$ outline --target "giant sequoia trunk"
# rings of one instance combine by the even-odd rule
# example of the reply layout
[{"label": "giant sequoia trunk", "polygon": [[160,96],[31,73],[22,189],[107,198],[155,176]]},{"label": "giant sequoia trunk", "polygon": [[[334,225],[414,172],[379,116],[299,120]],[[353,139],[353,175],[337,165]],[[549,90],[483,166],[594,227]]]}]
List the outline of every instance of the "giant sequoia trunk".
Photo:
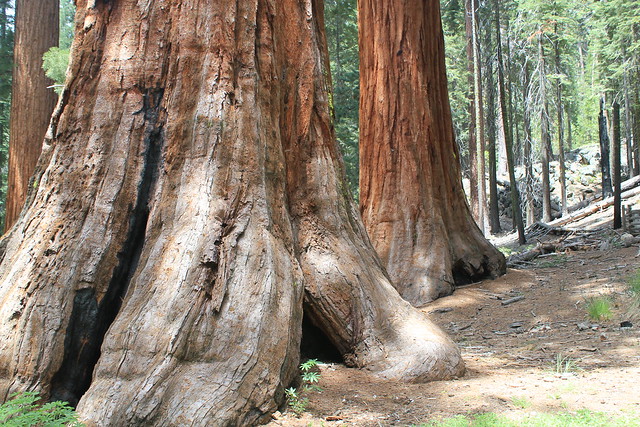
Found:
[{"label": "giant sequoia trunk", "polygon": [[55,92],[49,86],[54,82],[47,78],[42,68],[42,56],[49,48],[58,44],[59,24],[59,2],[55,0],[16,0],[16,7],[13,81],[12,79],[12,99],[10,113],[10,138],[5,227],[7,231],[16,220],[24,204],[28,189],[28,184],[36,166],[41,150],[43,141],[57,98]]},{"label": "giant sequoia trunk", "polygon": [[361,209],[367,230],[391,277],[403,297],[418,306],[452,292],[454,286],[501,274],[505,271],[505,259],[483,236],[472,218],[462,190],[458,152],[455,142],[448,98],[439,4],[438,0],[422,0],[380,2],[373,0],[359,1],[361,89],[360,120],[360,193]]},{"label": "giant sequoia trunk", "polygon": [[350,365],[370,368],[382,376],[416,381],[459,376],[464,368],[455,346],[436,326],[402,299],[392,287],[350,200],[330,122],[322,12],[318,1],[278,0],[232,0],[218,1],[124,0],[115,2],[78,2],[77,29],[67,84],[44,145],[30,206],[2,242],[4,253],[0,271],[0,395],[4,398],[13,391],[35,389],[48,397],[76,402],[82,418],[95,425],[246,425],[262,420],[283,401],[283,391],[296,377],[303,310]]}]

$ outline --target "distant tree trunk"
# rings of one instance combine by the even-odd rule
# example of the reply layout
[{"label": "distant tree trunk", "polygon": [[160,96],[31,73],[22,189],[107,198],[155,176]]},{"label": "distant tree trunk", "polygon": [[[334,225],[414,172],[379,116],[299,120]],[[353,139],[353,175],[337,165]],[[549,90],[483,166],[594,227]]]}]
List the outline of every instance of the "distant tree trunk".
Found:
[{"label": "distant tree trunk", "polygon": [[[2,190],[3,186],[3,174],[0,172],[0,211],[4,210],[5,206],[6,196]],[[0,171],[6,167],[6,158],[3,149],[0,149]],[[3,137],[5,130],[4,123],[0,121],[0,144],[4,145]],[[0,102],[0,118],[4,113],[4,107]],[[0,228],[3,229],[3,225],[4,219],[0,215]]]},{"label": "distant tree trunk", "polygon": [[634,130],[633,135],[633,146],[632,146],[634,162],[633,163],[633,172],[634,176],[640,175],[640,83],[636,83],[636,90],[634,110],[632,116],[632,121]]},{"label": "distant tree trunk", "polygon": [[[605,107],[604,112],[605,121],[607,128],[607,132],[609,144],[609,152],[608,156],[609,162],[609,176],[612,183],[613,181],[613,158],[611,150],[611,143],[613,140],[613,120],[610,116],[610,111]],[[605,98],[605,106],[606,104],[606,96]]]},{"label": "distant tree trunk", "polygon": [[633,165],[633,134],[631,112],[631,104],[630,97],[628,72],[625,68],[624,77],[624,86],[625,128],[625,134],[626,160],[629,176],[630,177],[634,177],[635,173]]},{"label": "distant tree trunk", "polygon": [[498,134],[497,145],[498,158],[497,173],[501,176],[508,175],[508,163],[506,149],[506,144],[504,138],[502,137],[503,133],[499,132]]},{"label": "distant tree trunk", "polygon": [[479,33],[478,12],[479,7],[478,0],[473,0],[472,26],[473,32],[473,53],[474,75],[474,104],[476,108],[475,115],[476,124],[475,128],[476,134],[476,151],[478,180],[477,181],[478,203],[478,223],[483,234],[487,231],[488,227],[487,208],[485,155],[486,145],[484,123],[484,110],[482,94],[481,56],[480,49]]},{"label": "distant tree trunk", "polygon": [[[640,56],[636,49],[632,54],[634,70],[635,70],[634,89],[633,122],[633,137],[634,175],[640,175],[640,78],[638,78],[640,71]],[[633,24],[632,35],[635,44],[640,40],[640,24]]]},{"label": "distant tree trunk", "polygon": [[551,205],[551,191],[549,167],[549,162],[552,157],[551,140],[549,126],[548,102],[546,95],[546,72],[544,50],[542,40],[543,34],[538,34],[539,62],[539,70],[540,76],[539,80],[540,88],[540,102],[542,103],[541,114],[541,145],[542,159],[541,163],[542,169],[542,188],[543,222],[549,222],[552,220]]},{"label": "distant tree trunk", "polygon": [[535,211],[533,177],[533,165],[534,161],[532,153],[532,146],[531,115],[531,110],[529,93],[530,77],[529,63],[525,60],[524,73],[524,111],[523,115],[524,139],[524,153],[526,196],[526,221],[528,226],[532,225],[536,220]]},{"label": "distant tree trunk", "polygon": [[488,140],[487,149],[489,161],[489,218],[490,230],[493,235],[501,232],[499,205],[498,202],[497,176],[497,163],[496,158],[497,154],[496,150],[497,146],[496,141],[497,137],[496,126],[496,116],[495,87],[493,79],[493,69],[487,68],[487,90],[488,94],[487,111],[487,120]]},{"label": "distant tree trunk", "polygon": [[[342,80],[341,41],[341,29],[343,21],[342,19],[336,19],[336,28],[334,42],[334,61],[335,65],[333,69],[334,73],[332,81],[335,85],[336,92],[340,90],[342,85]],[[332,108],[332,112],[334,116],[334,119],[336,122],[341,118],[335,108]]]},{"label": "distant tree trunk", "polygon": [[560,187],[561,193],[561,216],[564,216],[567,212],[567,200],[566,177],[566,169],[564,147],[563,122],[563,109],[562,88],[561,75],[560,54],[558,38],[558,25],[554,24],[554,31],[556,39],[554,41],[555,64],[556,82],[556,103],[558,150],[559,156]]},{"label": "distant tree trunk", "polygon": [[[1,102],[7,99],[6,91],[10,91],[11,71],[9,67],[12,62],[11,55],[6,55],[8,44],[8,23],[7,10],[10,6],[7,0],[0,2],[0,50],[0,61],[5,64],[0,75],[0,97],[0,212],[6,213],[5,207],[6,195],[3,189],[4,185],[2,181],[3,175],[2,171],[6,169],[5,142],[5,102]],[[4,215],[0,215],[0,230],[4,230]]]},{"label": "distant tree trunk", "polygon": [[610,163],[610,158],[609,154],[610,150],[610,144],[607,120],[604,109],[604,98],[601,98],[600,102],[599,125],[599,137],[601,156],[600,165],[601,163],[602,192],[604,197],[609,197],[612,195],[612,191]]},{"label": "distant tree trunk", "polygon": [[612,144],[613,166],[614,171],[613,175],[614,197],[614,215],[613,228],[618,229],[622,227],[621,204],[621,185],[622,181],[621,176],[621,148],[620,125],[620,107],[618,103],[614,101],[613,108],[613,139]]},{"label": "distant tree trunk", "polygon": [[465,22],[466,46],[469,95],[469,140],[468,144],[469,166],[469,199],[473,218],[481,227],[483,223],[480,217],[480,208],[477,189],[478,187],[478,181],[477,142],[476,122],[477,124],[476,111],[475,83],[474,40],[474,21],[473,16],[475,12],[474,0],[465,0]]},{"label": "distant tree trunk", "polygon": [[360,33],[360,136],[360,199],[362,215],[370,237],[398,290],[405,299],[418,306],[452,292],[454,286],[496,276],[504,272],[504,258],[483,236],[472,218],[462,190],[458,152],[454,137],[447,88],[443,37],[438,0],[396,0],[382,3],[377,0],[362,0],[358,2]]},{"label": "distant tree trunk", "polygon": [[24,204],[29,185],[29,180],[33,173],[42,148],[42,144],[57,98],[54,90],[46,87],[54,83],[45,76],[42,66],[42,56],[49,48],[58,44],[59,30],[59,0],[16,0],[15,22],[14,67],[12,86],[12,98],[10,116],[10,131],[8,177],[5,226],[5,231],[9,229],[16,220]]},{"label": "distant tree trunk", "polygon": [[292,0],[151,1],[79,2],[69,76],[45,143],[27,208],[1,243],[0,278],[0,397],[19,390],[38,390],[47,398],[76,401],[81,418],[93,425],[251,425],[266,421],[284,399],[284,390],[297,376],[303,311],[350,366],[367,367],[384,377],[413,381],[460,376],[464,368],[455,346],[427,317],[403,301],[391,285],[351,202],[331,124],[327,89],[330,82],[321,2]]},{"label": "distant tree trunk", "polygon": [[[507,15],[505,25],[505,30],[507,38],[505,42],[506,54],[506,63],[503,58],[502,65],[502,69],[507,72],[503,72],[507,99],[507,110],[509,113],[507,117],[509,123],[509,127],[506,131],[510,133],[513,146],[514,164],[518,165],[518,156],[515,154],[518,153],[520,136],[518,132],[518,127],[514,119],[513,98],[512,71],[511,44],[509,26],[509,19]],[[505,157],[506,155],[506,148],[505,150]]]},{"label": "distant tree trunk", "polygon": [[504,132],[504,130],[509,128],[511,124],[508,121],[508,115],[506,102],[502,52],[500,26],[500,1],[496,0],[494,4],[495,8],[496,42],[497,48],[498,82],[499,104],[499,121],[504,124],[500,127],[503,131],[507,155],[510,186],[512,214],[515,227],[518,232],[518,240],[521,245],[525,244],[526,240],[520,204],[520,198],[515,175],[515,165],[513,152],[512,133],[508,132]]},{"label": "distant tree trunk", "polygon": [[565,121],[567,125],[567,146],[569,151],[573,150],[572,129],[572,122],[569,108],[565,105],[565,116],[566,120]]}]

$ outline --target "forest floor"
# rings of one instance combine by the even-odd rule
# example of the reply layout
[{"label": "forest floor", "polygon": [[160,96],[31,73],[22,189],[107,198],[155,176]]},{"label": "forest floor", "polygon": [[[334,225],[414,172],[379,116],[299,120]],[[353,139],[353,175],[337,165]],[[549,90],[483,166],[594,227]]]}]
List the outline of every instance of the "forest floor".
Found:
[{"label": "forest floor", "polygon": [[[400,426],[417,425],[458,415],[491,412],[516,420],[534,413],[572,412],[583,409],[615,415],[640,415],[640,311],[628,289],[628,279],[640,269],[640,259],[637,245],[625,248],[603,245],[592,250],[557,254],[538,259],[525,269],[510,269],[502,278],[461,287],[451,296],[438,300],[424,308],[431,318],[447,331],[460,346],[467,368],[465,376],[456,380],[416,384],[381,380],[365,370],[348,368],[341,364],[320,363],[320,391],[309,391],[307,409],[299,418],[289,412],[275,414],[270,426]],[[588,298],[605,295],[613,302],[613,317],[607,321],[592,321],[587,314]],[[525,299],[506,305],[501,302],[520,294]]]}]

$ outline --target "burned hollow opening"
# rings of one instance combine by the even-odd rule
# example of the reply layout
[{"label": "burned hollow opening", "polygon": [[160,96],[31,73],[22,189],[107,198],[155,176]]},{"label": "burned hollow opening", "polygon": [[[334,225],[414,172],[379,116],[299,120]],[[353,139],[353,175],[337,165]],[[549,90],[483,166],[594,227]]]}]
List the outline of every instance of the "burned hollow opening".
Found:
[{"label": "burned hollow opening", "polygon": [[460,259],[452,266],[452,274],[455,286],[463,286],[481,281],[491,276],[491,271],[486,266],[489,261],[487,257],[483,257],[483,261],[479,268],[472,266],[464,259]]},{"label": "burned hollow opening", "polygon": [[68,402],[75,407],[85,392],[89,389],[94,369],[100,357],[100,349],[107,331],[116,318],[130,282],[137,268],[145,241],[147,224],[150,210],[149,204],[159,172],[164,137],[163,124],[159,120],[160,105],[164,91],[160,88],[146,90],[143,99],[143,107],[137,114],[144,113],[146,125],[144,136],[144,161],[138,186],[135,206],[131,206],[127,236],[117,255],[118,263],[114,269],[106,293],[98,304],[94,288],[80,289],[75,294],[72,311],[66,331],[63,360],[60,368],[52,378],[50,400],[60,400]]},{"label": "burned hollow opening", "polygon": [[302,323],[302,335],[300,352],[301,354],[301,360],[310,359],[316,359],[323,362],[332,363],[342,363],[343,359],[341,354],[321,329],[315,325],[305,310]]}]

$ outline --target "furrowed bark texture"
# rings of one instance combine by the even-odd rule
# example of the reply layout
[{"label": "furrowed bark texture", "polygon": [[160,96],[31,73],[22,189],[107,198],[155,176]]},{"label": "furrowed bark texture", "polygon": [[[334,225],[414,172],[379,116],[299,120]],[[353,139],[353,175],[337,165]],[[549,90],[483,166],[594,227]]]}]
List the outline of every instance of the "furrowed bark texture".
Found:
[{"label": "furrowed bark texture", "polygon": [[124,0],[117,2],[79,2],[70,74],[38,167],[39,186],[33,192],[31,206],[1,243],[4,253],[0,271],[0,396],[24,389],[40,391],[47,397],[78,402],[80,417],[91,425],[248,425],[264,420],[284,399],[284,390],[297,376],[303,307],[350,364],[370,368],[385,377],[419,381],[457,376],[465,370],[456,346],[429,319],[402,300],[389,282],[350,201],[330,121],[327,92],[326,55],[321,4],[291,0],[151,1]]},{"label": "furrowed bark texture", "polygon": [[24,204],[28,190],[29,182],[38,161],[43,141],[57,98],[52,88],[46,88],[54,82],[47,78],[42,68],[42,56],[50,47],[58,45],[58,36],[59,2],[55,0],[16,0],[14,63],[12,87],[12,99],[10,111],[10,132],[5,231],[15,222]]},{"label": "furrowed bark texture", "polygon": [[463,192],[460,176],[459,155],[454,139],[445,72],[443,35],[441,29],[439,3],[435,0],[378,2],[371,0],[359,1],[361,95],[360,104],[360,192],[361,212],[370,237],[400,294],[417,307],[452,292],[454,286],[502,274],[505,270],[505,259],[482,235],[470,214]]}]

